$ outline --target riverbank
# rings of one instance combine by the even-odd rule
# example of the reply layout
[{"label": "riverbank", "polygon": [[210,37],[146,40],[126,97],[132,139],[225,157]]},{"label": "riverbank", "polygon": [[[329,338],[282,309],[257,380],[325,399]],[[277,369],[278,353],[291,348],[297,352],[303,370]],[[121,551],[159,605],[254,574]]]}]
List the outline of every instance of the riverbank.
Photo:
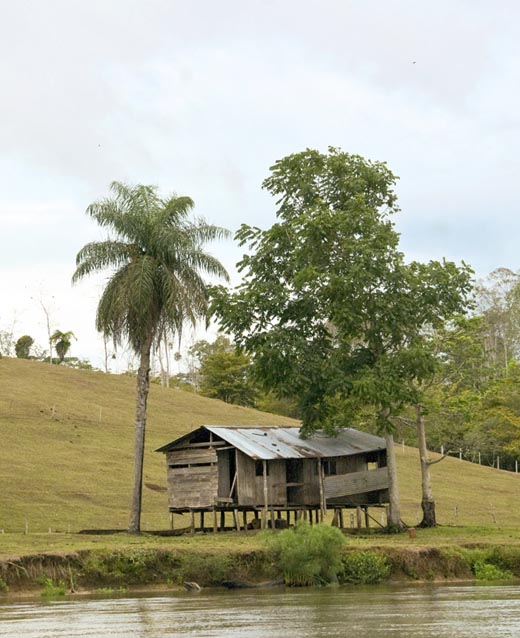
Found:
[{"label": "riverbank", "polygon": [[[241,533],[230,532],[217,535],[207,534],[181,537],[133,536],[122,534],[91,536],[68,534],[0,535],[0,595],[26,591],[52,596],[84,591],[114,592],[146,587],[181,587],[185,581],[194,581],[204,587],[221,586],[224,581],[244,581],[253,583],[278,579],[281,575],[275,559],[266,547],[261,534],[253,532]],[[474,528],[440,528],[433,530],[418,530],[413,540],[408,534],[394,535],[380,534],[348,535],[343,555],[343,582],[430,581],[473,580],[477,578],[520,577],[520,535],[518,529]]]}]

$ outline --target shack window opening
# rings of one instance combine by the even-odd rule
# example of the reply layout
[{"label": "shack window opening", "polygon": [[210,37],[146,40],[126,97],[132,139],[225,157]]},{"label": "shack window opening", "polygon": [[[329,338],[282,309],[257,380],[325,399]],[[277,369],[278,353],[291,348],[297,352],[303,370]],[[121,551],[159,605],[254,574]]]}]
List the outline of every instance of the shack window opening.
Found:
[{"label": "shack window opening", "polygon": [[194,467],[210,467],[214,465],[214,463],[210,462],[200,462],[200,463],[178,464],[173,464],[169,465],[170,469],[178,469]]},{"label": "shack window opening", "polygon": [[[263,476],[263,461],[259,461],[258,459],[255,463],[255,472],[256,476]],[[269,464],[267,464],[266,467],[266,475],[269,476]]]},{"label": "shack window opening", "polygon": [[327,476],[336,475],[337,473],[337,469],[336,460],[325,460],[323,463],[324,474]]}]

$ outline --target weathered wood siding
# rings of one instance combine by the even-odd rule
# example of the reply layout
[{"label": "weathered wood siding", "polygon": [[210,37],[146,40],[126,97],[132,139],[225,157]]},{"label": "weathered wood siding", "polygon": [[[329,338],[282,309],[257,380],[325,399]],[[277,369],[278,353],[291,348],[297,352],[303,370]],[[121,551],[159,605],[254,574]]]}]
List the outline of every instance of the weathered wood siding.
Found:
[{"label": "weathered wood siding", "polygon": [[[267,460],[268,472],[267,480],[268,488],[268,505],[282,505],[286,504],[286,489],[285,460]],[[256,464],[253,460],[252,475],[254,482],[254,502],[260,506],[264,506],[264,489],[263,476],[256,476],[255,470]]]},{"label": "weathered wood siding", "polygon": [[302,504],[309,505],[316,505],[320,503],[319,474],[319,459],[303,459],[303,466],[302,481],[304,484],[301,491],[302,497]]},{"label": "weathered wood siding", "polygon": [[325,495],[327,499],[337,498],[375,491],[387,489],[389,485],[388,476],[388,469],[385,467],[373,470],[334,475],[325,477],[324,481]]},{"label": "weathered wood siding", "polygon": [[201,448],[192,448],[194,449],[175,450],[168,452],[166,456],[167,464],[167,475],[169,508],[188,508],[211,507],[214,503],[217,495],[218,483],[217,455],[215,449]]},{"label": "weathered wood siding", "polygon": [[[256,469],[256,465],[255,461],[240,451],[237,451],[237,470],[238,492],[238,505],[256,505],[256,478],[255,473]],[[260,504],[263,500],[263,488],[262,491],[262,500]]]}]

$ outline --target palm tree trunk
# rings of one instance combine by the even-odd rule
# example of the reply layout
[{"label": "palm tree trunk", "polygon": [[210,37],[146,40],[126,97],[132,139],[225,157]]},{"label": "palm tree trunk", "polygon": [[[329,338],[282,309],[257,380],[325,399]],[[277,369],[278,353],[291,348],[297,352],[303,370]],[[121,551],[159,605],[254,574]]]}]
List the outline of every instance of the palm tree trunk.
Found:
[{"label": "palm tree trunk", "polygon": [[142,488],[145,435],[147,408],[147,401],[150,383],[149,379],[152,336],[151,334],[140,347],[140,363],[137,375],[136,398],[135,428],[134,443],[134,484],[130,520],[128,532],[132,534],[139,534],[141,530]]},{"label": "palm tree trunk", "polygon": [[416,411],[416,426],[420,459],[422,498],[421,505],[423,513],[423,518],[418,527],[436,527],[436,523],[435,502],[433,498],[430,469],[427,450],[424,418],[421,405],[417,404],[415,407]]},{"label": "palm tree trunk", "polygon": [[384,436],[386,442],[387,460],[389,483],[389,510],[388,525],[389,531],[403,531],[403,526],[400,514],[400,503],[396,461],[393,435],[387,431]]}]

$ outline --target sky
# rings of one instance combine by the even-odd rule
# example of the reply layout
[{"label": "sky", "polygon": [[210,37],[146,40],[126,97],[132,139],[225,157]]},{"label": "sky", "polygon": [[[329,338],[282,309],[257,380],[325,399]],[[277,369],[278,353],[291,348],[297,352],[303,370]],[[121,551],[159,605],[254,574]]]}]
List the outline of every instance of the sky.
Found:
[{"label": "sky", "polygon": [[[72,330],[76,337],[70,353],[102,366],[104,346],[94,327],[96,305],[106,274],[71,287],[76,253],[86,243],[104,236],[84,212],[90,203],[107,195],[111,180],[157,185],[165,195],[173,192],[194,198],[196,214],[235,232],[242,222],[267,228],[275,221],[275,202],[260,186],[276,160],[309,147],[325,151],[329,145],[386,163],[400,177],[397,187],[401,210],[394,220],[407,258],[425,261],[444,257],[469,263],[480,277],[501,266],[520,270],[518,194],[520,163],[520,4],[514,1],[440,0],[431,3],[401,0],[193,0],[189,2],[173,0],[0,0],[0,330],[12,330],[16,337],[29,333],[45,348],[47,309],[52,329]],[[208,246],[238,281],[235,265],[242,253],[233,241]],[[185,346],[205,333],[186,334]]]}]

